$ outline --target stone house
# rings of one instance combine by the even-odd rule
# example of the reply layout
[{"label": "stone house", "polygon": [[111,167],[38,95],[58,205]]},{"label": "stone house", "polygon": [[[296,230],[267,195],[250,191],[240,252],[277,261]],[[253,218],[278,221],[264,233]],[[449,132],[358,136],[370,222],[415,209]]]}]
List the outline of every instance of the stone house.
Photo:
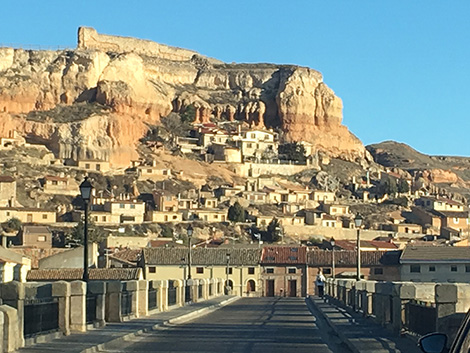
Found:
[{"label": "stone house", "polygon": [[431,282],[470,283],[470,247],[438,246],[420,246],[408,245],[403,251],[400,260],[400,275],[402,281],[423,282]]},{"label": "stone house", "polygon": [[198,203],[197,199],[189,198],[182,198],[178,197],[178,209],[181,210],[186,209],[184,210],[189,210],[198,208]]},{"label": "stone house", "polygon": [[227,220],[228,209],[195,209],[190,212],[191,213],[186,213],[185,219],[198,219],[207,222],[226,222]]},{"label": "stone house", "polygon": [[167,179],[171,177],[171,169],[166,168],[164,167],[158,166],[156,161],[152,161],[152,165],[141,165],[136,168],[137,172],[138,180],[163,180]]},{"label": "stone house", "polygon": [[[390,250],[392,251],[365,251],[361,253],[361,277],[367,280],[388,281],[396,281],[400,280],[400,270],[399,259],[402,251]],[[316,294],[315,281],[319,269],[321,269],[325,277],[333,277],[333,251],[329,250],[311,250],[307,252],[308,278],[308,282],[307,294]],[[355,278],[357,271],[357,254],[355,250],[334,250],[335,264],[335,278]]]},{"label": "stone house", "polygon": [[[211,278],[209,279],[221,278],[228,279],[228,284],[232,289],[232,294],[243,296],[261,296],[260,272],[261,272],[259,263],[261,250],[256,248],[193,248],[191,251],[191,278],[196,279]],[[144,269],[145,280],[161,280],[188,279],[189,268],[188,264],[189,252],[187,247],[182,248],[144,248],[139,266]]]},{"label": "stone house", "polygon": [[[90,216],[96,223],[112,224],[131,223],[143,223],[145,212],[145,203],[134,200],[109,200],[104,202],[104,204],[95,204],[91,205]],[[73,211],[72,215],[73,221],[79,221],[82,217],[82,211]]]},{"label": "stone house", "polygon": [[306,259],[307,247],[300,247],[296,246],[292,247],[284,246],[271,246],[269,247],[263,247],[261,257],[261,280],[263,287],[263,295],[268,297],[279,296],[297,297],[306,295],[307,291],[306,285],[307,273]]},{"label": "stone house", "polygon": [[0,137],[0,149],[2,150],[11,149],[15,147],[19,147],[24,146],[26,145],[26,141],[24,137],[18,134],[19,133],[15,130],[11,130],[8,132],[8,136],[2,137]]},{"label": "stone house", "polygon": [[236,139],[237,146],[241,148],[241,152],[244,159],[252,157],[259,159],[266,150],[270,150],[277,155],[278,144],[275,140],[275,135],[273,132],[262,130],[247,130],[241,132],[240,137]]},{"label": "stone house", "polygon": [[174,222],[178,223],[183,221],[183,214],[182,212],[172,211],[165,211],[147,210],[145,214],[145,221],[152,222],[161,223]]},{"label": "stone house", "polygon": [[109,171],[111,169],[110,166],[110,162],[108,161],[99,160],[95,159],[86,159],[84,160],[79,160],[78,163],[78,168],[83,169],[89,171],[96,171],[104,173]]},{"label": "stone house", "polygon": [[49,211],[41,208],[11,207],[0,207],[0,223],[5,222],[12,218],[17,218],[23,223],[27,223],[50,224],[56,222],[56,211]]},{"label": "stone house", "polygon": [[52,247],[52,233],[47,226],[29,225],[24,225],[18,234],[13,240],[13,243],[20,246],[27,247],[47,249]]},{"label": "stone house", "polygon": [[422,233],[422,226],[418,224],[406,223],[392,223],[390,224],[383,224],[382,227],[383,230],[391,231],[399,233],[418,234]]},{"label": "stone house", "polygon": [[310,195],[310,199],[318,202],[322,202],[326,204],[328,203],[332,203],[336,201],[336,196],[335,192],[319,190],[314,190]]},{"label": "stone house", "polygon": [[327,203],[322,205],[323,210],[327,213],[332,216],[344,216],[349,214],[349,207],[348,205],[344,205],[333,203]]},{"label": "stone house", "polygon": [[0,178],[0,206],[5,207],[10,207],[15,206],[16,198],[16,179],[10,176],[6,176],[2,175]]},{"label": "stone house", "polygon": [[441,198],[430,196],[424,196],[416,200],[416,204],[425,208],[425,209],[439,211],[443,211],[460,212],[464,211],[464,205],[454,200],[449,199],[445,198]]},{"label": "stone house", "polygon": [[431,210],[420,207],[412,206],[412,212],[410,216],[411,220],[415,223],[420,224],[423,228],[423,232],[427,234],[439,235],[440,233],[442,224],[441,219],[438,215]]},{"label": "stone house", "polygon": [[71,195],[71,196],[79,194],[79,188],[77,184],[74,180],[70,180],[69,177],[63,176],[58,176],[46,175],[41,181],[43,187],[44,193],[50,194]]},{"label": "stone house", "polygon": [[164,212],[174,212],[178,211],[179,205],[179,201],[177,197],[171,193],[165,190],[161,190],[159,191],[154,191],[153,194],[153,198],[155,206],[155,210],[157,211]]},{"label": "stone house", "polygon": [[462,211],[458,212],[454,211],[434,211],[436,215],[438,215],[441,219],[441,233],[443,228],[450,228],[455,230],[461,235],[469,235],[469,211]]}]

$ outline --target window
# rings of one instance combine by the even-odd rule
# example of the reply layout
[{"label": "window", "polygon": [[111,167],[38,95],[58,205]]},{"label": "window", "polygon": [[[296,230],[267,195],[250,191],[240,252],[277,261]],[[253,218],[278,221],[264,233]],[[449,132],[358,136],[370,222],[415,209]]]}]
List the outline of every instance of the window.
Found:
[{"label": "window", "polygon": [[456,265],[452,265],[451,268],[451,272],[457,272],[457,270],[458,270]]},{"label": "window", "polygon": [[149,174],[152,174],[152,169],[147,169],[147,173]]},{"label": "window", "polygon": [[247,148],[252,148],[252,143],[248,143],[247,146]]},{"label": "window", "polygon": [[453,220],[454,224],[458,224],[459,222],[459,218],[453,218]]},{"label": "window", "polygon": [[151,266],[150,268],[149,266],[149,273],[156,273],[156,267]]},{"label": "window", "polygon": [[328,274],[328,275],[332,273],[331,270],[332,272],[331,268],[323,268],[323,274]]},{"label": "window", "polygon": [[48,215],[46,214],[42,214],[42,219],[48,219]]},{"label": "window", "polygon": [[266,273],[270,273],[270,274],[274,273],[274,268],[266,268]]},{"label": "window", "polygon": [[101,165],[100,164],[96,164],[96,170],[99,171],[101,170]]},{"label": "window", "polygon": [[85,169],[90,169],[90,164],[88,163],[85,164]]},{"label": "window", "polygon": [[45,242],[46,240],[46,236],[38,236],[37,240],[39,241],[37,242]]},{"label": "window", "polygon": [[251,136],[251,138],[255,139],[256,138],[256,134],[252,133]]},{"label": "window", "polygon": [[54,180],[52,181],[52,185],[58,185],[58,182]]},{"label": "window", "polygon": [[429,272],[435,272],[436,270],[435,266],[434,265],[430,265],[432,266],[429,266]]},{"label": "window", "polygon": [[248,270],[248,274],[252,275],[255,274],[255,268],[253,267],[249,267]]},{"label": "window", "polygon": [[204,272],[204,268],[202,267],[196,267],[196,273],[201,274],[205,273]]},{"label": "window", "polygon": [[6,216],[10,216],[10,212],[6,212]]},{"label": "window", "polygon": [[93,219],[96,223],[98,220],[98,216],[94,216]]},{"label": "window", "polygon": [[131,204],[130,207],[131,209],[135,209],[135,205],[133,204]]},{"label": "window", "polygon": [[177,215],[173,215],[172,217],[174,221],[175,220],[178,218]]},{"label": "window", "polygon": [[410,265],[410,272],[413,273],[420,273],[420,265]]},{"label": "window", "polygon": [[296,268],[288,268],[288,273],[291,274],[295,274],[296,272]]},{"label": "window", "polygon": [[121,209],[125,208],[125,205],[121,203],[119,206]]},{"label": "window", "polygon": [[383,275],[383,268],[374,268],[374,274],[377,275]]},{"label": "window", "polygon": [[102,216],[102,221],[105,222],[106,220],[106,216]]},{"label": "window", "polygon": [[470,265],[466,265],[465,268],[465,272],[468,272],[466,273],[470,272]]},{"label": "window", "polygon": [[[232,275],[231,274],[233,273],[233,269],[234,268],[230,267],[228,269],[228,274]],[[227,267],[226,269],[226,275],[227,273]]]}]

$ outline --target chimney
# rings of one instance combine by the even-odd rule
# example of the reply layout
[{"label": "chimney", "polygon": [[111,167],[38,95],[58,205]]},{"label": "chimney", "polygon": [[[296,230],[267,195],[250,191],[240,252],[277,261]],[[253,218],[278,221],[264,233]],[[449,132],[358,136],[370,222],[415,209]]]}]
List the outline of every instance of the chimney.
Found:
[{"label": "chimney", "polygon": [[156,160],[153,160],[152,162],[152,166],[155,167],[157,166],[157,164]]}]

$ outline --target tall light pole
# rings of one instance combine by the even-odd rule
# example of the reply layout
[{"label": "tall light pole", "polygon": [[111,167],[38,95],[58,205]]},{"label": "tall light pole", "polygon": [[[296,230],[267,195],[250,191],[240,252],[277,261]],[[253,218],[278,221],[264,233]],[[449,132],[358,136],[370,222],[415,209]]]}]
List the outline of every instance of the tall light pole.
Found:
[{"label": "tall light pole", "polygon": [[362,225],[363,221],[363,217],[362,217],[358,214],[354,219],[355,226],[357,229],[357,245],[356,243],[357,251],[357,267],[356,280],[359,281],[361,280],[361,261],[360,240],[360,229]]},{"label": "tall light pole", "polygon": [[230,253],[226,253],[226,265],[227,263],[226,270],[226,294],[229,294],[230,290],[229,281],[229,272],[230,256],[231,256]]},{"label": "tall light pole", "polygon": [[88,212],[89,204],[93,187],[91,183],[86,176],[84,180],[80,185],[80,190],[81,196],[85,204],[85,209],[84,218],[85,216],[84,225],[84,264],[83,281],[88,282],[89,278],[88,269]]},{"label": "tall light pole", "polygon": [[193,231],[193,228],[190,223],[187,229],[188,241],[188,276],[187,278],[188,280],[192,278],[191,274],[192,256],[192,245],[191,243]]},{"label": "tall light pole", "polygon": [[335,239],[333,237],[330,239],[330,243],[332,248],[332,278],[335,279]]}]

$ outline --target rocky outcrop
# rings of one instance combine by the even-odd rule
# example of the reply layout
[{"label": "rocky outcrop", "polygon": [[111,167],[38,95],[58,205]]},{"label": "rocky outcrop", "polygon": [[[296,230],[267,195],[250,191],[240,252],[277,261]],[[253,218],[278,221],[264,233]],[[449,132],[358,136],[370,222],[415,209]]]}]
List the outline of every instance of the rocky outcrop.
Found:
[{"label": "rocky outcrop", "polygon": [[[138,141],[145,133],[147,124],[154,124],[172,111],[183,112],[191,105],[196,109],[196,122],[207,122],[213,119],[240,120],[253,127],[281,128],[284,132],[284,138],[289,141],[308,141],[329,155],[352,160],[367,155],[362,143],[342,125],[342,102],[324,82],[321,73],[308,68],[267,64],[225,64],[192,51],[137,39],[102,35],[92,29],[82,28],[79,32],[78,49],[70,51],[29,51],[6,48],[0,49],[0,110],[3,114],[0,124],[0,133],[13,126],[31,138],[46,141],[57,156],[88,156],[94,158],[109,157],[113,164],[127,165]],[[78,104],[83,102],[98,103],[111,109],[98,115],[82,117],[77,115],[73,121],[61,122],[60,117],[31,122],[27,114],[32,111],[46,111],[60,105]]]}]

